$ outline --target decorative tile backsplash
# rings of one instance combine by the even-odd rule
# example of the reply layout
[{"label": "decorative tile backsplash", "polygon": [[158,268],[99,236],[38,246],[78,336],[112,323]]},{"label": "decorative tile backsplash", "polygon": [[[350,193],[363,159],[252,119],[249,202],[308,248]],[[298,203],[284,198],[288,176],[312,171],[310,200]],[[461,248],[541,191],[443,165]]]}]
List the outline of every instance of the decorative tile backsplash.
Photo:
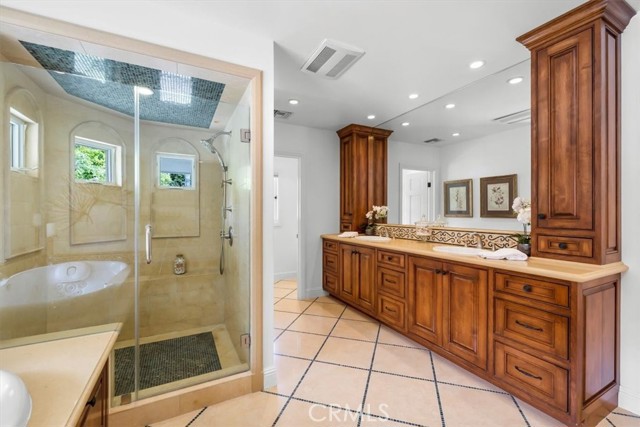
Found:
[{"label": "decorative tile backsplash", "polygon": [[421,240],[435,243],[439,243],[463,246],[467,244],[471,246],[477,244],[477,237],[473,236],[476,234],[481,238],[483,248],[490,249],[513,248],[517,247],[517,241],[515,237],[516,231],[487,230],[477,229],[469,229],[446,227],[431,227],[431,236],[417,236],[415,226],[411,225],[387,224],[381,224],[376,227],[376,235],[384,234],[386,231],[390,237],[412,240]]}]

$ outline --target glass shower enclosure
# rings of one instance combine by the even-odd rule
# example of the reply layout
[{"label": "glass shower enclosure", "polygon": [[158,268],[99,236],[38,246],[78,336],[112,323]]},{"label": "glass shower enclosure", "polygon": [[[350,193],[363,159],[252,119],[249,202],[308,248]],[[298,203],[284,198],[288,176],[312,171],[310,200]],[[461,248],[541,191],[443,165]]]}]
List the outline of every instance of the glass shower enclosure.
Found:
[{"label": "glass shower enclosure", "polygon": [[2,23],[0,30],[0,90],[2,114],[1,187],[0,300],[0,345],[12,345],[15,339],[116,323],[122,324],[117,345],[111,358],[112,405],[118,405],[249,370],[250,292],[250,231],[251,161],[249,143],[251,92],[248,79]]}]

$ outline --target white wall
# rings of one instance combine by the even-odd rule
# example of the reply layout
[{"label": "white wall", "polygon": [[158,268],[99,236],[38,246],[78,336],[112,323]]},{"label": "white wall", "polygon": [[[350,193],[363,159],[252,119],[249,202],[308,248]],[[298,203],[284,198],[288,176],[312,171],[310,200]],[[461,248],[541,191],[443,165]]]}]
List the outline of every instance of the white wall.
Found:
[{"label": "white wall", "polygon": [[401,223],[400,210],[402,202],[401,197],[401,168],[411,169],[436,171],[436,181],[432,184],[439,188],[440,162],[440,148],[423,144],[418,144],[395,141],[391,139],[388,143],[388,151],[387,156],[388,160],[387,171],[387,204],[389,208],[388,223]]},{"label": "white wall", "polygon": [[277,123],[275,127],[275,147],[277,155],[292,155],[301,157],[301,250],[301,296],[306,298],[325,294],[322,288],[322,248],[320,234],[339,232],[339,139],[334,131]]},{"label": "white wall", "polygon": [[[273,40],[240,31],[231,26],[215,22],[215,16],[194,14],[186,7],[175,7],[175,2],[154,2],[152,9],[153,15],[149,18],[150,6],[149,2],[121,2],[103,1],[71,2],[59,0],[25,1],[3,1],[3,6],[9,7],[75,24],[221,60],[262,70],[263,86],[262,94],[263,110],[263,170],[265,178],[273,175],[274,51]],[[272,285],[273,281],[272,238],[272,200],[268,197],[263,197],[263,344],[265,380],[265,388],[275,384],[275,372],[273,365],[272,327],[273,323],[273,298]],[[266,178],[263,182],[263,191],[265,196],[272,193],[272,181]],[[140,19],[141,15],[150,19]]]},{"label": "white wall", "polygon": [[[530,126],[525,126],[485,137],[444,146],[441,149],[441,168],[439,192],[440,200],[440,213],[446,221],[448,226],[457,227],[467,227],[485,229],[504,229],[521,230],[521,225],[515,219],[495,218],[480,218],[480,178],[504,175],[517,174],[518,190],[518,195],[530,199],[531,191],[531,183]],[[447,181],[473,178],[473,218],[460,218],[444,217],[444,196],[441,183]]]},{"label": "white wall", "polygon": [[640,253],[640,191],[637,186],[640,181],[640,26],[640,17],[636,14],[623,34],[622,41],[622,228],[623,232],[622,239],[623,262],[628,265],[629,271],[622,276],[621,313],[621,381],[619,405],[635,413],[640,415],[640,334],[637,329],[640,324]]},{"label": "white wall", "polygon": [[279,280],[296,278],[298,266],[298,159],[291,157],[281,157],[277,156],[274,160],[274,175],[278,175],[279,189],[278,197],[279,213],[279,223],[275,225],[273,239],[274,269],[274,280]]}]

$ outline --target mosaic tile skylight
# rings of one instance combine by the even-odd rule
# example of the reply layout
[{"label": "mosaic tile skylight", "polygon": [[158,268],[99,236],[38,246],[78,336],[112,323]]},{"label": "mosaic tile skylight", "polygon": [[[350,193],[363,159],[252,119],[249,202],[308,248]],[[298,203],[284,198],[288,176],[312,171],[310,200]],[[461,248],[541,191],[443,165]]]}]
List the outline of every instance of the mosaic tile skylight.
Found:
[{"label": "mosaic tile skylight", "polygon": [[134,86],[143,86],[154,90],[154,95],[140,97],[140,118],[144,120],[204,128],[209,128],[226,85],[220,83],[112,60],[27,42],[20,42],[64,90],[69,94],[130,116],[134,116]]}]

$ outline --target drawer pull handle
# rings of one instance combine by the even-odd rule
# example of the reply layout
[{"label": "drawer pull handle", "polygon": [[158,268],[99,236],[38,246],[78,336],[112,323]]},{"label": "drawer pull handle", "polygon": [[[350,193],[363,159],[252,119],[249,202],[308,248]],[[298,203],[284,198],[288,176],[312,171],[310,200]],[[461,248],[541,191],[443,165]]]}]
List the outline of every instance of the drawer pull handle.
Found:
[{"label": "drawer pull handle", "polygon": [[443,271],[439,269],[435,269],[435,274],[441,274],[442,272]]},{"label": "drawer pull handle", "polygon": [[560,249],[564,249],[563,250],[568,248],[568,247],[567,243],[561,242],[562,243],[558,243],[560,244],[558,245]]},{"label": "drawer pull handle", "polygon": [[97,399],[95,395],[91,400],[88,401],[86,405],[89,406],[94,407],[96,405],[97,401]]},{"label": "drawer pull handle", "polygon": [[539,219],[546,219],[546,214],[540,213],[537,215],[538,220]]},{"label": "drawer pull handle", "polygon": [[387,306],[385,306],[385,311],[390,311],[388,312],[396,313],[397,311],[397,310]]},{"label": "drawer pull handle", "polygon": [[522,290],[525,292],[530,293],[532,290],[532,286],[529,284],[525,284],[524,286],[523,284]]},{"label": "drawer pull handle", "polygon": [[516,365],[515,368],[517,371],[526,376],[532,378],[539,380],[542,380],[542,377],[537,376],[526,371],[522,369]]},{"label": "drawer pull handle", "polygon": [[444,275],[448,275],[449,273],[449,271],[443,270],[442,273]]},{"label": "drawer pull handle", "polygon": [[387,255],[386,260],[390,262],[391,261],[393,260],[393,257],[389,256],[388,257]]},{"label": "drawer pull handle", "polygon": [[537,327],[529,325],[530,324],[523,323],[518,320],[516,320],[515,323],[523,327],[528,329],[537,331],[541,332],[544,330],[541,328]]},{"label": "drawer pull handle", "polygon": [[385,277],[384,280],[385,283],[389,283],[393,284],[396,282]]}]

